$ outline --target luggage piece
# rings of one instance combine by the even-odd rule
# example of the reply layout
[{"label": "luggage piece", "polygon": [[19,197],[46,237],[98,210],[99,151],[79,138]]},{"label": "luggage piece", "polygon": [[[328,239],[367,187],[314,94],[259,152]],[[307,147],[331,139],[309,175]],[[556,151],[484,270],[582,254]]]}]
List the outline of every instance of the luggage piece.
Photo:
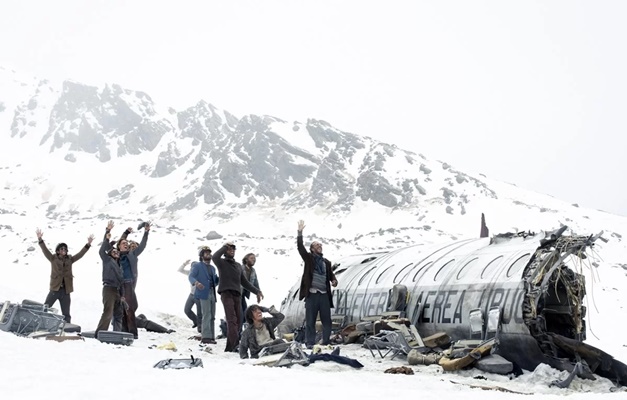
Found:
[{"label": "luggage piece", "polygon": [[499,374],[506,375],[513,371],[513,363],[507,360],[501,356],[497,354],[491,354],[475,362],[475,367],[481,371]]},{"label": "luggage piece", "polygon": [[155,364],[153,368],[168,369],[184,369],[198,367],[203,367],[202,359],[196,358],[190,355],[190,359],[170,359],[162,360]]},{"label": "luggage piece", "polygon": [[262,357],[268,355],[274,354],[283,353],[290,347],[291,343],[292,342],[285,342],[281,343],[278,343],[271,346],[268,346],[261,349],[258,355],[258,357]]},{"label": "luggage piece", "polygon": [[131,345],[134,340],[134,334],[126,332],[110,331],[99,331],[95,337],[100,341],[106,343],[114,344]]},{"label": "luggage piece", "polygon": [[11,303],[7,301],[0,305],[0,330],[5,331],[13,332],[19,335],[26,336],[36,335],[39,336],[56,335],[61,331],[64,324],[63,316],[52,312],[43,304],[27,300],[24,300],[22,304]]},{"label": "luggage piece", "polygon": [[95,331],[84,331],[86,332],[82,332],[81,331],[80,336],[87,338],[90,338],[95,339]]},{"label": "luggage piece", "polygon": [[91,338],[95,338],[104,343],[130,345],[134,342],[134,338],[133,334],[125,332],[113,331],[99,331],[96,337],[95,331],[87,331],[80,334],[82,337]]},{"label": "luggage piece", "polygon": [[65,324],[63,327],[63,332],[70,333],[80,333],[81,331],[81,326],[75,324],[69,323],[65,323]]}]

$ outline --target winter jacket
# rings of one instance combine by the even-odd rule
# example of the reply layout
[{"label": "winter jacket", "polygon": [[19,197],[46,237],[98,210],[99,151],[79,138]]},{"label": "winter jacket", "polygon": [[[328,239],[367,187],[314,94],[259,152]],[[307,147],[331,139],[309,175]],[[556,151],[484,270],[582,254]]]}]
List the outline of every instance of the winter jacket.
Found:
[{"label": "winter jacket", "polygon": [[[247,267],[243,266],[244,275],[252,285],[260,289],[260,286],[256,272],[256,271],[253,266],[250,269],[250,274],[247,273]],[[247,298],[248,300],[250,297],[250,291],[246,290],[247,289],[242,288],[242,296]]]},{"label": "winter jacket", "polygon": [[230,257],[222,257],[225,253],[228,247],[224,246],[213,254],[212,260],[218,270],[220,278],[218,293],[221,293],[228,290],[241,294],[242,287],[257,295],[260,292],[258,288],[254,287],[245,277],[241,264]]},{"label": "winter jacket", "polygon": [[201,290],[195,286],[194,295],[195,299],[201,299],[205,300],[209,298],[210,289],[213,292],[214,302],[216,298],[216,286],[219,284],[220,280],[215,271],[215,269],[212,265],[208,265],[204,262],[193,262],[191,265],[191,270],[188,278],[191,285],[195,285],[199,281],[205,288]]},{"label": "winter jacket", "polygon": [[38,243],[45,257],[50,261],[51,265],[50,285],[49,286],[50,291],[59,291],[62,285],[65,287],[65,291],[68,295],[73,292],[73,274],[72,269],[73,263],[82,258],[90,248],[90,244],[86,244],[81,250],[80,252],[73,256],[69,255],[61,256],[58,254],[52,254],[46,246],[42,238]]},{"label": "winter jacket", "polygon": [[[138,276],[138,257],[144,250],[146,246],[148,237],[149,231],[145,230],[141,241],[136,249],[131,251],[123,252],[120,253],[120,257],[126,255],[129,261],[134,281],[136,281]],[[125,240],[129,232],[125,231],[121,238]]]},{"label": "winter jacket", "polygon": [[[247,328],[242,333],[239,346],[239,354],[242,359],[248,358],[248,351],[250,351],[250,358],[258,358],[259,353],[263,347],[257,344],[255,329],[254,324],[249,324]],[[274,340],[276,339],[274,332],[275,329],[282,321],[286,317],[273,306],[269,309],[264,307],[260,307],[263,312],[268,312],[273,316],[270,318],[263,318],[262,322],[264,323],[270,335],[270,338]]]},{"label": "winter jacket", "polygon": [[[306,298],[309,294],[313,279],[313,274],[315,266],[314,256],[304,248],[303,241],[302,232],[298,232],[297,239],[297,248],[300,255],[304,262],[304,271],[301,279],[301,283],[299,293],[299,299],[302,300]],[[329,298],[330,306],[332,308],[334,307],[330,282],[337,279],[336,278],[332,270],[331,262],[325,258],[323,258],[326,268],[326,292]]]},{"label": "winter jacket", "polygon": [[122,286],[123,279],[121,267],[119,265],[116,259],[115,259],[106,253],[110,248],[110,244],[107,235],[109,231],[107,229],[100,248],[99,255],[103,262],[103,268],[102,277],[103,285],[118,288]]}]

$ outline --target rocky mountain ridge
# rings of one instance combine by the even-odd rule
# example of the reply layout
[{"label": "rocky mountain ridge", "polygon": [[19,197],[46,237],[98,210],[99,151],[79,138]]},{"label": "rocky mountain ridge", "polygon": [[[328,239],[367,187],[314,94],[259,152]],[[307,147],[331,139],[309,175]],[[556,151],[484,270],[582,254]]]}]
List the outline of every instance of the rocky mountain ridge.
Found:
[{"label": "rocky mountain ridge", "polygon": [[[65,212],[84,213],[84,202],[71,199],[89,197],[92,212],[123,208],[157,219],[178,220],[191,215],[224,224],[246,214],[278,221],[290,216],[312,213],[332,221],[338,230],[362,212],[377,217],[378,229],[411,227],[423,233],[433,229],[444,233],[443,219],[453,226],[470,224],[477,232],[479,214],[486,212],[489,220],[508,218],[507,227],[524,230],[528,215],[540,213],[546,216],[547,226],[566,224],[585,227],[589,212],[544,195],[534,194],[480,175],[472,176],[456,169],[446,162],[431,160],[421,154],[341,130],[322,120],[287,121],[271,116],[249,115],[238,117],[203,100],[181,111],[154,103],[148,94],[111,84],[100,88],[69,81],[57,84],[44,80],[20,78],[15,72],[0,68],[0,140],[7,153],[0,170],[7,183],[5,201],[19,203],[15,190],[40,196],[48,218],[60,218]],[[82,185],[70,186],[57,180],[54,173],[61,171],[77,180],[94,179],[99,183],[86,194]],[[35,159],[14,161],[11,156],[26,152],[36,154]],[[23,181],[45,183],[47,190],[27,184]],[[46,167],[37,169],[35,162]]]}]

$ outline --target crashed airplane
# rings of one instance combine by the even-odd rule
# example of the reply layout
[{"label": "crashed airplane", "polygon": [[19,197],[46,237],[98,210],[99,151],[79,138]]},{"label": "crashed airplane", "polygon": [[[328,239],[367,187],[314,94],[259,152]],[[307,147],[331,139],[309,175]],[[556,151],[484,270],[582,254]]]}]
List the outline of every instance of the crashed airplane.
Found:
[{"label": "crashed airplane", "polygon": [[[565,385],[576,375],[594,380],[593,372],[622,385],[627,385],[627,366],[601,350],[584,343],[586,336],[585,280],[580,269],[599,236],[567,236],[565,226],[555,231],[539,233],[510,233],[475,239],[461,240],[439,245],[416,245],[392,251],[365,254],[347,257],[333,267],[338,283],[333,294],[335,315],[344,317],[344,324],[357,323],[368,317],[391,311],[402,311],[423,338],[443,331],[453,341],[496,336],[497,342],[494,352],[524,369],[533,371],[541,362],[571,373]],[[304,319],[304,302],[298,300],[298,282],[283,301],[281,311],[287,316],[280,329],[287,331],[302,326]]]}]

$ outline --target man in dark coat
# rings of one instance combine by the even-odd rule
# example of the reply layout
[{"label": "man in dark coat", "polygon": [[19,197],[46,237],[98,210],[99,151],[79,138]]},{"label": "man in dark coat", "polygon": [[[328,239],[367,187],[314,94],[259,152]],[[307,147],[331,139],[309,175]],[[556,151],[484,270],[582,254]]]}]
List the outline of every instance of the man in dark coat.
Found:
[{"label": "man in dark coat", "polygon": [[122,237],[117,243],[117,248],[119,252],[119,257],[118,261],[123,273],[123,278],[122,289],[124,293],[125,301],[125,306],[115,310],[114,319],[114,330],[119,330],[132,333],[137,340],[138,332],[136,320],[136,312],[138,308],[138,302],[135,290],[138,273],[138,257],[145,249],[151,226],[149,222],[142,223],[144,230],[142,239],[138,246],[133,250],[131,250],[127,238],[128,234],[133,232],[132,228],[127,228]]},{"label": "man in dark coat", "polygon": [[304,262],[304,269],[300,284],[299,299],[301,300],[305,299],[305,312],[306,344],[308,348],[312,348],[315,343],[316,331],[316,321],[319,312],[321,322],[323,327],[322,338],[322,344],[326,345],[330,343],[330,337],[332,325],[331,310],[333,306],[331,286],[337,286],[337,280],[332,270],[332,266],[330,261],[323,257],[322,248],[322,243],[315,241],[310,244],[310,253],[305,248],[303,242],[302,232],[305,227],[305,222],[301,219],[298,223],[297,242],[297,248],[300,255]]},{"label": "man in dark coat", "polygon": [[44,304],[49,307],[53,306],[58,299],[64,319],[66,323],[71,323],[71,317],[70,313],[71,299],[70,295],[73,291],[73,273],[72,269],[73,263],[77,261],[83,257],[89,249],[94,238],[91,234],[87,240],[87,244],[74,256],[68,254],[68,246],[64,243],[59,243],[55,249],[55,254],[52,254],[46,246],[42,237],[44,232],[37,228],[36,233],[39,245],[45,256],[51,264],[51,270],[49,292],[45,300]]},{"label": "man in dark coat", "polygon": [[214,253],[212,259],[218,270],[220,279],[218,289],[225,312],[225,317],[227,324],[227,340],[225,352],[231,352],[236,351],[238,343],[239,329],[241,322],[241,293],[242,287],[257,295],[258,302],[263,299],[263,295],[261,291],[250,283],[246,278],[242,266],[234,258],[236,247],[233,243],[228,242],[221,248]]}]

